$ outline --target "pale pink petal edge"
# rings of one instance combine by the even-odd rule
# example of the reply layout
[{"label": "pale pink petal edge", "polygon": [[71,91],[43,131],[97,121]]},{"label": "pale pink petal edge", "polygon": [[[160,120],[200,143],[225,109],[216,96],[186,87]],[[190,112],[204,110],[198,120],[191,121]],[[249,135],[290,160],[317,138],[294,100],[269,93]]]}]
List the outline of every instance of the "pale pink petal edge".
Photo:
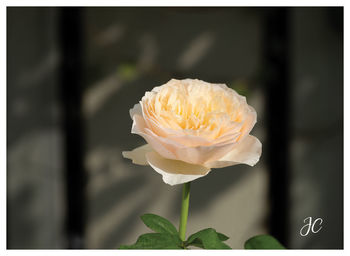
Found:
[{"label": "pale pink petal edge", "polygon": [[211,162],[205,164],[206,167],[211,168],[220,168],[240,164],[246,164],[250,166],[254,166],[259,160],[262,153],[262,145],[260,141],[255,137],[249,134],[243,141],[238,144],[227,154],[219,160]]}]

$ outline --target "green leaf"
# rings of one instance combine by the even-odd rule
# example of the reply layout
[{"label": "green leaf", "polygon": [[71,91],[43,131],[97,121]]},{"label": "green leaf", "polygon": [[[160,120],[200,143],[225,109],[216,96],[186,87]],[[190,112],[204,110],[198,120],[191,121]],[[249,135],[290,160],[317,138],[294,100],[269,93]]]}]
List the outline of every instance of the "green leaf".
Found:
[{"label": "green leaf", "polygon": [[131,245],[123,245],[118,248],[120,249],[182,249],[182,241],[176,236],[170,234],[162,233],[148,233],[140,236],[137,240],[135,244]]},{"label": "green leaf", "polygon": [[190,245],[195,246],[206,249],[231,249],[229,246],[224,243],[223,243],[221,239],[227,240],[229,238],[221,233],[217,233],[214,228],[208,228],[191,235],[186,242],[186,246]]},{"label": "green leaf", "polygon": [[[204,248],[204,246],[201,240],[197,238],[189,245],[201,248],[205,249]],[[218,236],[218,237],[221,241],[225,241],[229,239],[230,238],[225,235],[221,233],[217,232],[216,232]]]},{"label": "green leaf", "polygon": [[268,235],[257,235],[259,236],[255,236],[246,241],[244,246],[246,250],[247,249],[286,249],[279,241],[272,236]]},{"label": "green leaf", "polygon": [[217,234],[219,238],[221,241],[225,241],[229,239],[230,238],[225,235],[221,233],[217,232]]},{"label": "green leaf", "polygon": [[160,233],[165,233],[173,235],[178,236],[178,234],[177,230],[171,222],[164,218],[154,214],[145,214],[141,216],[142,221],[146,224],[145,225],[154,231]]},{"label": "green leaf", "polygon": [[190,244],[186,244],[186,246],[193,246],[204,249],[204,246],[201,240],[197,238],[193,240]]}]

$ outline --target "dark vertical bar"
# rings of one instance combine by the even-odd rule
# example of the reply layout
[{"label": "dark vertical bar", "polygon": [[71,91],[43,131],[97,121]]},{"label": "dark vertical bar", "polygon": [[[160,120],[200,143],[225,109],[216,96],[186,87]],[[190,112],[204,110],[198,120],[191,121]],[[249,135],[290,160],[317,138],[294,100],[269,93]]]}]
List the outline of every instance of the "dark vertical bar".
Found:
[{"label": "dark vertical bar", "polygon": [[63,125],[65,140],[66,188],[66,199],[67,203],[66,216],[66,229],[68,240],[68,248],[83,248],[84,244],[85,210],[85,183],[86,177],[83,166],[84,147],[83,142],[84,135],[82,121],[82,86],[81,82],[82,60],[82,43],[81,8],[62,8],[60,14],[60,33],[62,58],[61,67],[61,85],[63,112]]},{"label": "dark vertical bar", "polygon": [[289,161],[288,163],[289,149],[289,130],[290,120],[289,95],[290,89],[289,66],[290,61],[289,56],[289,27],[288,23],[290,8],[272,8],[267,10],[265,19],[264,60],[265,63],[264,68],[266,91],[267,137],[267,156],[270,174],[270,206],[271,212],[269,221],[271,234],[279,239],[283,244],[287,245],[288,241],[288,207],[289,203],[288,184]]}]

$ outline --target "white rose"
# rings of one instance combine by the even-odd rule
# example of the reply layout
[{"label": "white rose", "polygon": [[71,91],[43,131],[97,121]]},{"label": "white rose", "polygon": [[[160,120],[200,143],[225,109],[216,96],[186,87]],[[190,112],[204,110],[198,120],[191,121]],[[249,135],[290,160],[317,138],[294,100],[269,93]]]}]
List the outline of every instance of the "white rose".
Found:
[{"label": "white rose", "polygon": [[132,160],[134,164],[149,165],[156,171],[162,175],[165,183],[172,185],[188,182],[208,174],[211,168],[219,168],[239,164],[255,165],[259,160],[262,150],[262,146],[259,140],[249,134],[256,122],[257,115],[255,110],[247,104],[246,99],[224,84],[213,84],[198,80],[189,79],[181,80],[172,79],[168,83],[154,88],[151,92],[147,92],[140,102],[131,109],[130,113],[133,123],[131,132],[141,136],[149,143],[130,151],[123,152],[123,156]]}]

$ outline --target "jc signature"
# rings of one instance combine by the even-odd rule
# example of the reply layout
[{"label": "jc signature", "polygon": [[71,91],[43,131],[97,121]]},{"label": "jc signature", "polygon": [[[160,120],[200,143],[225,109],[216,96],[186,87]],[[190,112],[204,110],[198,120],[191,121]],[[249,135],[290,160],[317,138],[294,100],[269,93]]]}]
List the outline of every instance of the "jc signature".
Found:
[{"label": "jc signature", "polygon": [[321,218],[317,218],[314,220],[313,221],[312,217],[306,217],[303,222],[306,223],[300,230],[300,235],[304,237],[305,236],[307,236],[310,232],[315,233],[315,234],[319,232],[322,228],[323,219]]}]

